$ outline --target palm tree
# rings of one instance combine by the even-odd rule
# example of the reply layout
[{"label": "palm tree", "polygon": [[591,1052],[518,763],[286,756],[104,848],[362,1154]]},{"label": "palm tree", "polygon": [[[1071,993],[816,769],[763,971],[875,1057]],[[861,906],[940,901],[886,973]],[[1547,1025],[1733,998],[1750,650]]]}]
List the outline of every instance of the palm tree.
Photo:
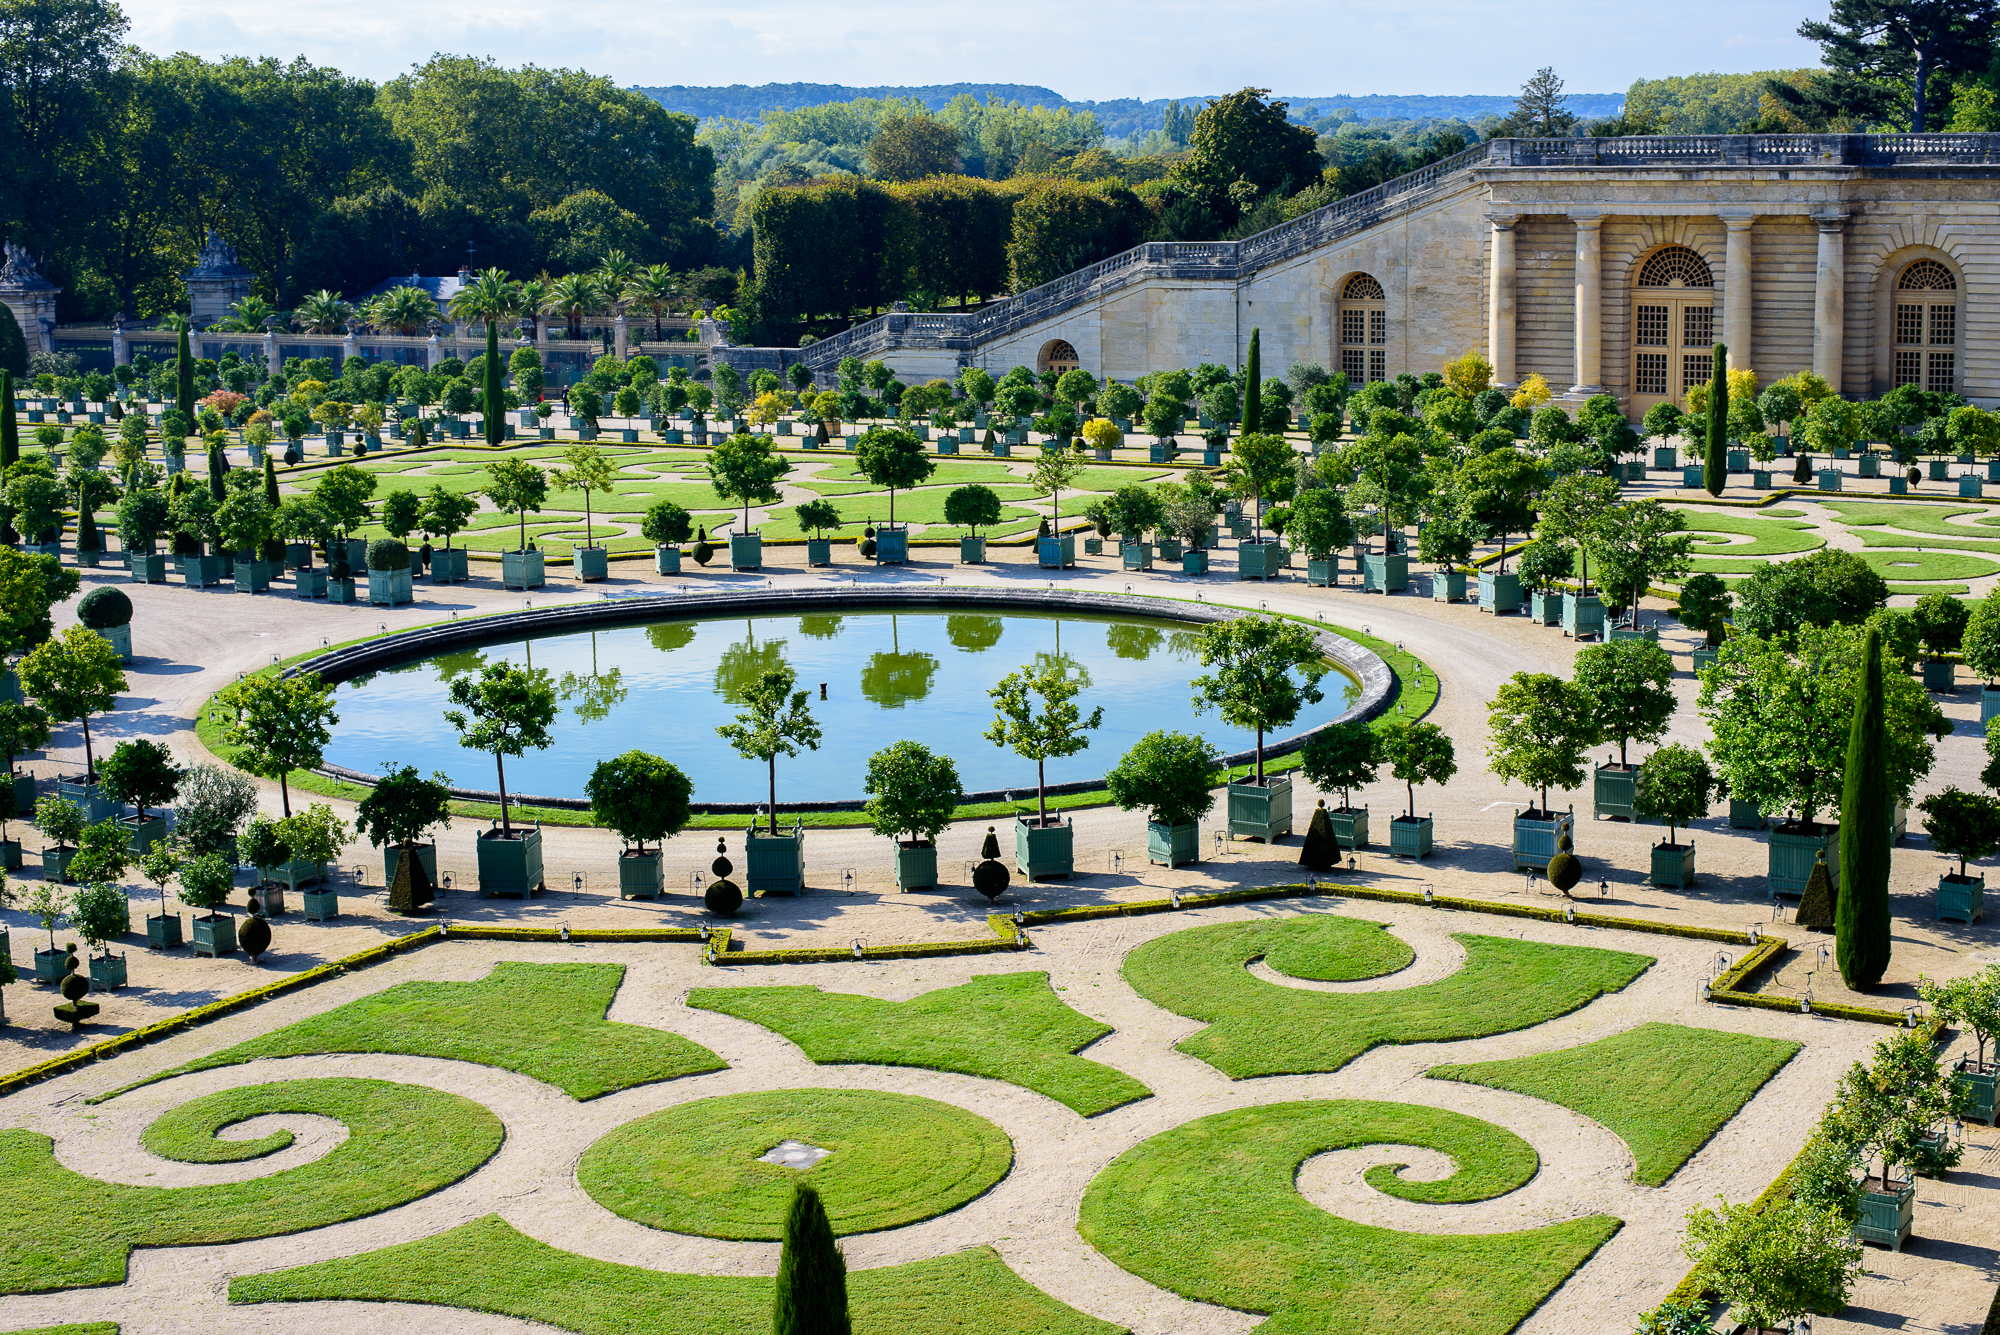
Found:
[{"label": "palm tree", "polygon": [[280,312],[263,298],[252,295],[243,298],[232,305],[230,313],[211,327],[211,332],[244,333],[262,333],[265,319],[280,316]]},{"label": "palm tree", "polygon": [[612,250],[603,257],[593,275],[606,303],[621,304],[626,300],[626,291],[634,277],[641,271],[641,267],[622,251]]},{"label": "palm tree", "polygon": [[365,315],[376,327],[392,331],[403,336],[411,336],[439,314],[435,301],[428,292],[414,286],[402,285],[387,290],[372,300],[365,309]]},{"label": "palm tree", "polygon": [[293,319],[305,333],[329,334],[343,332],[346,324],[356,313],[354,306],[332,290],[324,289],[303,297],[293,312]]},{"label": "palm tree", "polygon": [[478,273],[473,281],[452,298],[449,309],[453,318],[462,322],[495,321],[513,315],[519,309],[519,293],[505,271],[497,268],[489,268]]},{"label": "palm tree", "polygon": [[541,306],[543,313],[564,316],[566,323],[567,336],[572,339],[582,339],[582,318],[601,310],[603,298],[593,277],[585,274],[567,274],[550,282]]},{"label": "palm tree", "polygon": [[541,309],[547,296],[549,280],[545,272],[537,278],[525,280],[515,285],[520,304],[520,313],[529,320],[531,340],[539,338]]},{"label": "palm tree", "polygon": [[655,322],[655,342],[663,340],[663,315],[669,311],[680,292],[680,282],[668,265],[663,263],[639,269],[632,275],[624,289],[625,298],[651,311]]}]

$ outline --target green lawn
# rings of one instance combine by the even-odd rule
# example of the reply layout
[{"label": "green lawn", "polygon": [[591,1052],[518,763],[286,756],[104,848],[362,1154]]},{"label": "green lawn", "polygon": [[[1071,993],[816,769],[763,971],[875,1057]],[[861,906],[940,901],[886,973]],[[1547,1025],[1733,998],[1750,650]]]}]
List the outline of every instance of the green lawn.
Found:
[{"label": "green lawn", "polygon": [[1858,554],[1867,565],[1886,580],[1917,581],[1966,580],[2000,572],[2000,563],[1980,556],[1955,552],[1866,550]]},{"label": "green lawn", "polygon": [[1968,536],[1967,526],[1948,523],[1950,519],[1987,510],[1986,506],[1969,504],[1963,505],[1830,499],[1819,503],[1840,515],[1840,523],[1849,528],[1888,527],[1908,532],[1949,536]]},{"label": "green lawn", "polygon": [[1379,977],[1407,967],[1416,956],[1407,943],[1387,932],[1386,924],[1331,917],[1322,925],[1317,918],[1305,917],[1273,921],[1264,933],[1264,961],[1272,970],[1288,977],[1317,981],[1340,982]]},{"label": "green lawn", "polygon": [[[336,1300],[424,1303],[501,1314],[587,1335],[769,1335],[773,1281],[763,1277],[710,1277],[668,1273],[581,1257],[528,1238],[493,1214],[436,1236],[351,1257],[231,1280],[231,1303]],[[1022,1281],[989,1246],[887,1268],[848,1272],[854,1335],[1118,1335],[1122,1329],[1075,1311]]]},{"label": "green lawn", "polygon": [[1290,934],[1323,935],[1326,953],[1376,951],[1384,957],[1362,956],[1350,977],[1387,971],[1381,925],[1318,914],[1191,928],[1145,943],[1125,957],[1122,974],[1141,996],[1166,1009],[1209,1025],[1178,1044],[1178,1049],[1206,1061],[1234,1079],[1337,1070],[1378,1044],[1451,1041],[1531,1028],[1629,984],[1655,961],[1647,956],[1580,946],[1551,945],[1469,934],[1453,934],[1468,955],[1464,967],[1445,979],[1403,989],[1361,993],[1330,993],[1291,988],[1258,979],[1243,968]]},{"label": "green lawn", "polygon": [[[204,1096],[174,1110],[146,1134],[155,1149],[181,1148],[252,1116],[291,1112],[332,1117],[347,1126],[348,1137],[312,1163],[251,1180],[198,1187],[164,1188],[106,1183],[74,1173],[56,1163],[49,1137],[20,1129],[0,1133],[0,1292],[28,1292],[124,1282],[127,1256],[133,1247],[209,1245],[304,1231],[373,1214],[423,1197],[465,1177],[497,1152],[505,1133],[499,1120],[481,1105],[441,1091],[374,1080],[316,1079],[263,1084]],[[197,1162],[228,1161],[228,1150],[199,1155]]]},{"label": "green lawn", "polygon": [[802,986],[699,988],[689,992],[687,1005],[731,1015],[768,1027],[796,1044],[816,1063],[892,1065],[951,1071],[1008,1082],[1041,1093],[1088,1118],[1150,1095],[1150,1089],[1120,1070],[1074,1055],[1112,1030],[1058,1000],[1043,971],[978,976],[965,983],[896,1002]]},{"label": "green lawn", "polygon": [[20,1330],[6,1333],[6,1335],[120,1335],[120,1326],[115,1322],[93,1322]]},{"label": "green lawn", "polygon": [[586,1100],[638,1085],[723,1069],[727,1064],[707,1049],[671,1031],[606,1021],[604,1017],[622,981],[624,965],[500,962],[487,977],[474,982],[406,982],[163,1073],[154,1079],[263,1058],[325,1053],[394,1053],[470,1062],[514,1071],[556,1086],[575,1099]]},{"label": "green lawn", "polygon": [[[1811,523],[1762,515],[1753,518],[1736,513],[1710,510],[1695,506],[1682,509],[1685,530],[1693,534],[1693,552],[1699,556],[1708,550],[1734,558],[1795,554],[1818,549],[1826,544]],[[1732,541],[1738,535],[1753,539],[1748,544]],[[1728,535],[1708,538],[1705,534]]]},{"label": "green lawn", "polygon": [[1310,1101],[1267,1105],[1208,1116],[1156,1136],[1123,1153],[1092,1182],[1080,1206],[1079,1232],[1118,1266],[1188,1298],[1270,1316],[1257,1330],[1263,1335],[1300,1335],[1365,1331],[1373,1335],[1501,1335],[1512,1330],[1613,1234],[1621,1221],[1597,1215],[1526,1231],[1494,1234],[1423,1234],[1363,1225],[1338,1217],[1304,1200],[1294,1184],[1300,1164],[1321,1152],[1371,1145],[1424,1147],[1449,1155],[1458,1165],[1453,1175],[1437,1183],[1408,1183],[1385,1165],[1369,1170],[1368,1185],[1400,1198],[1446,1204],[1491,1199],[1532,1179],[1539,1163],[1528,1144],[1502,1128],[1461,1114],[1401,1104],[1353,1101]]},{"label": "green lawn", "polygon": [[[587,1148],[576,1173],[586,1193],[615,1213],[657,1229],[724,1239],[780,1241],[794,1183],[802,1177],[820,1191],[836,1234],[849,1235],[894,1228],[949,1212],[982,1195],[1006,1176],[1013,1161],[1013,1144],[1002,1130],[982,1117],[934,1100],[902,1094],[846,1089],[796,1089],[731,1095],[679,1105],[622,1125]],[[832,1153],[806,1170],[763,1162],[760,1157],[784,1140],[795,1140]]]},{"label": "green lawn", "polygon": [[1427,1073],[1431,1078],[1483,1085],[1520,1093],[1568,1108],[1605,1126],[1623,1139],[1634,1154],[1638,1184],[1661,1186],[1719,1130],[1801,1048],[1796,1042],[1650,1022],[1620,1034],[1577,1047],[1508,1060],[1434,1067]]}]

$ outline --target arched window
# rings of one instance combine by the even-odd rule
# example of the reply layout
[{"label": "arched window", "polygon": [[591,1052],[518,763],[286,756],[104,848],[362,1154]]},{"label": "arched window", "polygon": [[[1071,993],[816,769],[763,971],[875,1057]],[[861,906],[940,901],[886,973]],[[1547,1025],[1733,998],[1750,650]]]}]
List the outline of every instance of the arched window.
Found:
[{"label": "arched window", "polygon": [[1385,293],[1380,283],[1369,274],[1354,274],[1342,287],[1338,307],[1340,369],[1353,385],[1386,379],[1387,322]]},{"label": "arched window", "polygon": [[1074,347],[1065,340],[1057,339],[1046,344],[1040,354],[1040,371],[1054,371],[1060,374],[1080,368],[1080,359]]},{"label": "arched window", "polygon": [[1657,403],[1682,399],[1689,388],[1710,379],[1714,338],[1714,283],[1710,267],[1694,249],[1674,244],[1654,252],[1641,266],[1633,297],[1632,411],[1636,416]]},{"label": "arched window", "polygon": [[1930,391],[1955,392],[1958,291],[1955,275],[1944,264],[1932,259],[1919,259],[1905,268],[1897,281],[1893,349],[1893,386],[1911,384]]}]

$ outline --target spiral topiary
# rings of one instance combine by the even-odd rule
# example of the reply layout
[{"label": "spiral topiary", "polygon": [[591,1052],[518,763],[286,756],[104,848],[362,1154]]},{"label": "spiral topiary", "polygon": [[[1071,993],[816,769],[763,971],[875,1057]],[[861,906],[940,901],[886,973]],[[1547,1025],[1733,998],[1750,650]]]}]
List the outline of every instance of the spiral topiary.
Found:
[{"label": "spiral topiary", "polygon": [[717,847],[718,856],[711,863],[711,869],[716,878],[707,888],[703,898],[709,911],[719,917],[731,917],[742,905],[744,897],[739,887],[727,878],[734,866],[725,855],[725,841],[719,837]]},{"label": "spiral topiary", "polygon": [[78,619],[84,626],[96,630],[104,630],[129,625],[133,614],[133,606],[128,596],[114,586],[99,586],[81,599],[77,609]]},{"label": "spiral topiary", "polygon": [[99,1013],[100,1007],[95,1003],[84,1000],[90,989],[89,980],[77,973],[79,966],[75,944],[70,942],[62,965],[63,975],[58,989],[66,1000],[52,1009],[57,1019],[69,1024],[74,1030]]},{"label": "spiral topiary", "polygon": [[973,872],[973,887],[990,900],[994,900],[1008,888],[1011,880],[1011,871],[998,860],[1000,849],[995,828],[990,825],[980,850],[983,861],[976,865]]}]

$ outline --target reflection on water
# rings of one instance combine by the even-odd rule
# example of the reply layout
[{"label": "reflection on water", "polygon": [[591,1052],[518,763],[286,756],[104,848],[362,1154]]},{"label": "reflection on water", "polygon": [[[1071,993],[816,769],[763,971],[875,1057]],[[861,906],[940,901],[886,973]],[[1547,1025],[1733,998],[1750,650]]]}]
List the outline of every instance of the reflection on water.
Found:
[{"label": "reflection on water", "polygon": [[[509,764],[510,785],[525,793],[579,797],[595,761],[637,747],[669,758],[695,779],[697,801],[752,802],[764,799],[763,765],[739,758],[716,733],[763,671],[788,663],[796,672],[825,737],[821,748],[779,764],[780,800],[809,801],[859,797],[867,755],[905,737],[952,756],[969,788],[1032,788],[1034,766],[980,737],[993,718],[988,690],[1011,670],[1053,663],[1087,683],[1078,707],[1104,706],[1104,724],[1078,756],[1048,762],[1050,783],[1096,778],[1144,733],[1164,727],[1204,735],[1225,751],[1248,749],[1252,736],[1189,707],[1197,632],[1161,623],[1103,617],[885,612],[656,623],[459,650],[342,687],[331,761],[368,773],[391,761],[456,775],[477,787],[488,758],[462,750],[442,717],[448,681],[494,661],[545,669],[571,709],[554,727],[554,745]],[[1358,694],[1359,686],[1336,672],[1326,679],[1326,700],[1298,720],[1301,729],[1337,716]]]}]

